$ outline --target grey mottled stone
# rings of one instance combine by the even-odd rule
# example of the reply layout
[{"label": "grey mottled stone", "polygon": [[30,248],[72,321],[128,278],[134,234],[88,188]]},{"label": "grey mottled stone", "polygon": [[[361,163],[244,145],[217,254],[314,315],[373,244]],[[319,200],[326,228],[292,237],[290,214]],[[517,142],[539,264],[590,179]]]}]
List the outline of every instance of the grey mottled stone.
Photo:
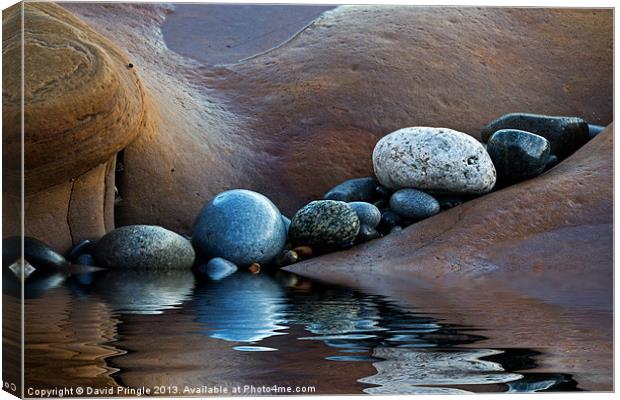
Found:
[{"label": "grey mottled stone", "polygon": [[363,178],[357,178],[348,180],[334,187],[323,196],[324,199],[329,200],[334,200],[347,202],[360,201],[369,202],[376,198],[376,189],[379,183],[373,177],[365,177]]},{"label": "grey mottled stone", "polygon": [[222,257],[240,266],[246,266],[255,262],[260,264],[267,263],[283,250],[286,242],[287,234],[284,221],[281,214],[277,208],[267,197],[252,191],[240,189],[236,189],[221,193],[216,196],[203,207],[195,221],[192,238],[193,243],[199,253],[207,257]]},{"label": "grey mottled stone", "polygon": [[496,168],[499,181],[516,182],[531,178],[536,176],[543,172],[549,158],[550,148],[549,142],[543,137],[529,132],[513,129],[504,129],[496,132],[491,136],[487,144],[488,152]]},{"label": "grey mottled stone", "polygon": [[366,202],[350,202],[349,205],[353,208],[357,215],[360,221],[360,224],[364,224],[369,226],[373,228],[377,227],[381,219],[381,213],[379,209],[374,205]]},{"label": "grey mottled stone", "polygon": [[131,225],[118,228],[106,234],[95,245],[93,254],[98,266],[112,268],[149,269],[190,268],[195,260],[195,253],[189,241],[178,234],[158,226],[144,225]]},{"label": "grey mottled stone", "polygon": [[375,147],[373,153],[373,163],[375,174],[382,185],[392,189],[413,188],[432,191],[436,193],[462,193],[481,194],[490,191],[495,184],[496,174],[492,161],[482,145],[472,137],[464,133],[445,128],[412,127],[398,130],[382,138]]},{"label": "grey mottled stone", "polygon": [[587,122],[581,118],[573,117],[540,115],[524,113],[511,113],[503,116],[493,121],[483,128],[481,132],[482,141],[488,141],[493,134],[499,130],[506,129],[515,129],[530,132],[543,137],[550,142],[551,153],[556,155],[560,160],[564,159],[586,143],[589,138],[589,128]]},{"label": "grey mottled stone", "polygon": [[402,189],[395,192],[390,199],[390,208],[399,215],[404,218],[416,221],[427,218],[440,212],[440,207],[439,203],[435,198],[424,192],[414,189]]},{"label": "grey mottled stone", "polygon": [[328,250],[345,247],[351,244],[359,232],[360,222],[356,213],[350,205],[342,201],[324,200],[310,202],[296,213],[292,220],[289,236],[291,241],[294,246],[300,245],[306,245],[315,248]]}]

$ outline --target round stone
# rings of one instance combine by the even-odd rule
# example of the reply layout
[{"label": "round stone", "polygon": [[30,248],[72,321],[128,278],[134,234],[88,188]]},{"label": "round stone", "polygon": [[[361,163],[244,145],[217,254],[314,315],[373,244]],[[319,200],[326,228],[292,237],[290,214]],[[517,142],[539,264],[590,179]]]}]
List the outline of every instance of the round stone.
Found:
[{"label": "round stone", "polygon": [[267,263],[283,250],[287,240],[287,231],[281,214],[277,208],[267,197],[252,191],[240,189],[236,189],[220,193],[207,203],[200,212],[194,224],[192,239],[194,245],[199,253],[209,258],[222,257],[240,266],[247,266],[255,262],[260,264]]},{"label": "round stone", "polygon": [[[35,238],[26,236],[24,238],[24,258],[36,271],[24,271],[27,276],[31,273],[35,272],[38,274],[56,273],[61,268],[68,266],[69,262],[60,254],[45,243]],[[6,272],[17,260],[21,258],[21,237],[17,236],[13,236],[3,239],[2,243],[3,263],[3,268]]]},{"label": "round stone", "polygon": [[550,149],[550,144],[544,137],[525,131],[513,129],[504,129],[496,132],[491,136],[487,144],[489,154],[496,168],[499,180],[510,182],[520,181],[537,176],[542,173],[548,161]]},{"label": "round stone", "polygon": [[550,154],[547,160],[545,167],[545,171],[546,171],[556,166],[559,162],[559,161],[556,155]]},{"label": "round stone", "polygon": [[440,207],[439,203],[435,198],[424,192],[414,189],[402,189],[395,192],[390,199],[390,207],[394,212],[407,219],[410,219],[416,221],[424,219],[434,215],[440,212]]},{"label": "round stone", "polygon": [[351,244],[359,232],[360,224],[359,218],[353,208],[348,204],[342,201],[324,200],[320,200],[311,202],[298,211],[293,218],[289,234],[291,242],[295,245],[304,245],[319,249],[328,250],[342,248]]},{"label": "round stone", "polygon": [[159,226],[143,225],[131,225],[118,228],[106,234],[96,243],[93,254],[98,267],[113,268],[144,269],[158,269],[189,268],[193,265],[195,258],[195,253],[189,241],[180,235]]},{"label": "round stone", "polygon": [[381,213],[379,209],[374,205],[366,202],[350,202],[349,205],[353,208],[357,215],[360,221],[360,224],[364,224],[369,226],[373,228],[377,227],[381,219]]},{"label": "round stone", "polygon": [[382,210],[380,223],[378,226],[378,230],[382,233],[386,234],[390,232],[394,227],[404,225],[404,221],[400,216],[390,209]]},{"label": "round stone", "polygon": [[564,159],[586,143],[590,137],[588,123],[581,118],[573,117],[540,115],[524,113],[511,113],[503,116],[493,121],[483,128],[481,132],[482,141],[488,141],[495,132],[506,129],[520,130],[532,133],[541,136],[549,141],[551,152],[557,156],[560,160]]},{"label": "round stone", "polygon": [[373,227],[363,224],[360,226],[360,230],[356,239],[356,243],[362,243],[382,237],[381,236],[381,234]]},{"label": "round stone", "polygon": [[75,246],[73,246],[69,253],[67,258],[71,263],[75,263],[76,259],[81,255],[89,252],[92,245],[91,240],[83,239],[78,242]]},{"label": "round stone", "polygon": [[211,259],[208,263],[200,265],[198,268],[198,271],[208,276],[212,280],[220,280],[225,278],[235,273],[238,269],[237,265],[225,259],[218,257],[216,257]]},{"label": "round stone", "polygon": [[358,201],[371,202],[376,196],[376,189],[379,183],[373,177],[366,177],[362,178],[350,179],[336,186],[326,193],[323,198],[327,200],[332,200],[348,202]]},{"label": "round stone", "polygon": [[388,188],[396,189],[413,187],[438,193],[463,193],[480,194],[488,192],[493,188],[496,178],[494,166],[487,152],[479,142],[467,134],[446,128],[412,127],[398,130],[382,138],[375,147],[373,153],[373,163],[375,174],[382,185]]},{"label": "round stone", "polygon": [[605,129],[605,127],[600,125],[588,124],[588,135],[589,139],[592,139]]}]

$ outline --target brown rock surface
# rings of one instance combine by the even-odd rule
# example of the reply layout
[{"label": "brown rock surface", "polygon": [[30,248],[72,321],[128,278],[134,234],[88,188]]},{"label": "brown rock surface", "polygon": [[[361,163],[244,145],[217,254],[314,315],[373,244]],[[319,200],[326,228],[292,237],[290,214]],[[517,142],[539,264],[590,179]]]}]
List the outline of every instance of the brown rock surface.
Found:
[{"label": "brown rock surface", "polygon": [[[136,138],[143,120],[145,95],[136,73],[127,66],[128,60],[119,49],[64,9],[53,4],[29,3],[24,6],[24,143],[23,141],[26,232],[48,242],[63,251],[77,239],[100,236],[113,225],[113,205],[109,200],[114,188],[113,173],[115,154]],[[21,173],[21,76],[20,72],[21,32],[20,25],[21,9],[17,7],[3,13],[3,54],[6,68],[3,80],[3,150],[8,159],[4,164],[3,176],[7,185],[4,198],[6,221],[3,235],[17,234],[19,230],[19,194],[18,190]]]},{"label": "brown rock surface", "polygon": [[477,135],[483,125],[505,112],[516,111],[576,115],[604,125],[612,119],[612,13],[608,10],[477,8],[345,7],[329,11],[284,45],[240,63],[213,68],[175,54],[164,46],[160,26],[169,10],[161,5],[65,5],[131,54],[145,86],[151,91],[160,129],[127,147],[125,154],[127,169],[120,186],[124,202],[118,222],[159,224],[177,231],[188,231],[201,205],[215,194],[229,188],[242,187],[266,193],[289,216],[308,200],[319,197],[330,187],[347,178],[368,175],[371,171],[371,150],[378,139],[393,130],[410,125],[445,126]]},{"label": "brown rock surface", "polygon": [[611,390],[609,371],[612,365],[613,247],[613,128],[612,125],[575,154],[546,173],[536,178],[477,199],[411,226],[403,231],[349,250],[332,254],[286,267],[291,271],[309,277],[370,289],[399,298],[404,302],[447,315],[451,318],[493,331],[492,346],[518,346],[544,349],[548,354],[546,368],[573,371],[584,389]]}]

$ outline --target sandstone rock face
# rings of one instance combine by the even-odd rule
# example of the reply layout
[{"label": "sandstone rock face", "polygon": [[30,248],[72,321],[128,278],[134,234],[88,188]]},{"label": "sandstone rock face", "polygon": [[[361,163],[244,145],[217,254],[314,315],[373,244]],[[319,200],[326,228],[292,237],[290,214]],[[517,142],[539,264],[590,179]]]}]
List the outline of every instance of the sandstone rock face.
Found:
[{"label": "sandstone rock face", "polygon": [[127,169],[118,186],[124,201],[117,215],[119,223],[150,223],[189,233],[193,218],[207,199],[224,190],[240,186],[266,194],[287,216],[339,183],[351,178],[372,175],[371,153],[377,141],[388,133],[406,126],[444,126],[477,136],[483,126],[507,112],[526,111],[555,115],[578,115],[595,124],[608,124],[612,117],[612,13],[608,10],[386,7],[339,7],[323,15],[298,35],[278,48],[234,65],[211,68],[171,52],[163,45],[158,27],[170,10],[161,5],[125,5],[63,4],[131,54],[142,81],[152,95],[156,118],[159,128],[150,135],[143,135],[124,150]]},{"label": "sandstone rock face", "polygon": [[[3,201],[8,213],[18,210],[19,187],[22,170],[20,164],[21,140],[21,101],[24,101],[24,179],[26,202],[26,232],[47,241],[61,251],[65,250],[75,241],[84,237],[98,237],[113,227],[113,211],[110,199],[113,195],[114,181],[113,171],[115,154],[136,138],[143,122],[145,93],[135,71],[127,66],[129,62],[126,56],[114,45],[64,9],[51,3],[29,3],[24,6],[24,66],[26,73],[23,98],[20,93],[21,77],[19,70],[21,46],[21,9],[15,8],[3,14],[3,52],[6,68],[3,78],[3,153],[5,157],[3,174],[6,184]],[[5,227],[6,232],[17,233],[16,221],[9,219]]]},{"label": "sandstone rock face", "polygon": [[490,157],[482,145],[475,139],[461,132],[443,128],[414,127],[400,129],[382,138],[375,147],[372,156],[375,174],[382,185],[393,189],[414,188],[442,193],[480,194],[490,191],[496,183],[496,172]]}]

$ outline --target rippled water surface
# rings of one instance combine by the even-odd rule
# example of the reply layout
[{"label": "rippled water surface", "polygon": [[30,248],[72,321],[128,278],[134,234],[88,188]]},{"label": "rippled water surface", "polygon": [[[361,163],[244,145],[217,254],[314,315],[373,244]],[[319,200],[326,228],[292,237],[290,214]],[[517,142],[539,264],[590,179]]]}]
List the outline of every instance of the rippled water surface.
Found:
[{"label": "rippled water surface", "polygon": [[[419,309],[398,307],[391,299],[336,286],[329,286],[280,272],[275,275],[238,273],[216,282],[198,279],[189,271],[159,272],[103,271],[75,274],[67,278],[56,276],[27,287],[25,312],[26,336],[26,386],[42,388],[60,385],[102,387],[141,387],[170,386],[168,394],[184,394],[183,390],[218,385],[229,388],[239,385],[277,385],[318,393],[357,393],[380,394],[411,393],[514,392],[575,390],[577,384],[570,375],[560,373],[528,373],[545,355],[528,349],[494,349],[475,345],[486,337],[483,327],[455,326],[443,320],[441,315],[430,315]],[[5,304],[17,304],[14,297],[4,295]]]}]

